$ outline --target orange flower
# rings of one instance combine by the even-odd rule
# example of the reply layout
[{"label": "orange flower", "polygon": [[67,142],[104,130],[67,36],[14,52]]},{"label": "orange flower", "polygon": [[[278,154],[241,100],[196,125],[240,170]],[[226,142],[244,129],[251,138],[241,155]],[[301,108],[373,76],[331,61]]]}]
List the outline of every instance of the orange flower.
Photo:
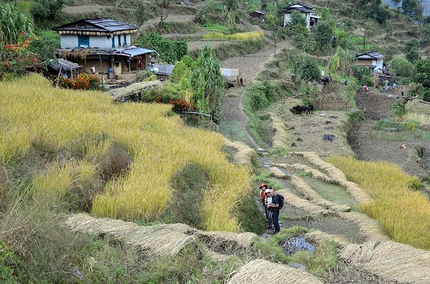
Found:
[{"label": "orange flower", "polygon": [[4,61],[3,64],[6,68],[7,67],[9,66],[9,63],[6,61]]}]

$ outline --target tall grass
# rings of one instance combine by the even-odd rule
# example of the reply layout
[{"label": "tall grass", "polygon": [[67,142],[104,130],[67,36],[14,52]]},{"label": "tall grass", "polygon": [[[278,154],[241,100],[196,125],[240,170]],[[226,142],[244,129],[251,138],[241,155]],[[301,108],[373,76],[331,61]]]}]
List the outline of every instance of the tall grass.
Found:
[{"label": "tall grass", "polygon": [[156,104],[114,104],[108,95],[94,91],[76,91],[53,88],[42,76],[33,75],[22,80],[11,82],[0,82],[2,93],[0,100],[0,116],[2,133],[7,133],[1,136],[0,161],[5,166],[12,161],[18,161],[30,153],[29,149],[37,145],[42,152],[49,153],[51,158],[63,153],[67,154],[61,163],[55,159],[48,159],[38,173],[33,175],[30,183],[31,193],[36,199],[47,193],[52,200],[63,197],[74,188],[91,186],[91,180],[101,173],[102,165],[110,162],[106,153],[115,145],[124,148],[131,160],[126,170],[108,180],[100,194],[96,195],[92,203],[92,212],[98,216],[131,220],[156,221],[166,209],[172,196],[171,178],[189,164],[194,164],[208,172],[209,178],[208,188],[203,189],[203,201],[199,208],[206,230],[239,231],[239,225],[232,211],[238,200],[250,190],[251,178],[249,169],[231,164],[222,150],[223,137],[215,133],[197,129],[186,128],[178,116],[171,116],[171,106]]},{"label": "tall grass", "polygon": [[345,173],[348,179],[356,183],[372,197],[374,201],[368,204],[364,204],[360,206],[364,213],[377,220],[382,224],[391,238],[398,242],[408,244],[415,247],[430,250],[430,240],[429,236],[430,228],[430,204],[427,198],[417,190],[416,190],[420,183],[419,178],[405,174],[398,166],[383,162],[365,162],[356,160],[350,157],[330,157],[326,160],[333,164]]},{"label": "tall grass", "polygon": [[262,38],[264,34],[261,32],[254,31],[256,32],[247,32],[239,33],[228,35],[226,35],[221,32],[210,32],[204,35],[203,34],[203,39],[206,40],[225,40],[236,41],[253,40]]}]

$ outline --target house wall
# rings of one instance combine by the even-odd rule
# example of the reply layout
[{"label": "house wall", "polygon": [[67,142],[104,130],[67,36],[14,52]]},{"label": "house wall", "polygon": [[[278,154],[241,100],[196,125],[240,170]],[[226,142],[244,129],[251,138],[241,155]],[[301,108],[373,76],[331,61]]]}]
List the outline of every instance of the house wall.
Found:
[{"label": "house wall", "polygon": [[[90,36],[89,42],[90,46],[88,47],[108,48],[112,48],[112,38],[105,36]],[[61,48],[73,48],[78,47],[78,35],[61,35],[60,41],[61,43]],[[131,35],[125,35],[125,42],[124,39],[124,35],[115,35],[114,38],[114,42],[115,48],[123,47],[127,47],[131,46]],[[120,41],[119,39],[120,36]]]},{"label": "house wall", "polygon": [[376,72],[377,74],[377,72],[380,68],[382,71],[383,67],[383,59],[377,59],[379,60],[374,60],[372,61],[372,65],[374,65],[376,66],[373,70],[374,75]]}]

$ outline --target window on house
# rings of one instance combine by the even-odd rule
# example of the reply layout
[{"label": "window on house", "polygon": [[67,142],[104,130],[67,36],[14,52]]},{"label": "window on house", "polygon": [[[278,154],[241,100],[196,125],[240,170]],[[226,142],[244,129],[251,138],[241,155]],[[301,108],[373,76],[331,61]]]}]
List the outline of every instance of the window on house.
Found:
[{"label": "window on house", "polygon": [[118,35],[118,46],[121,47],[121,37],[122,36]]},{"label": "window on house", "polygon": [[127,38],[125,34],[124,37],[124,46],[127,46]]},{"label": "window on house", "polygon": [[90,40],[89,36],[78,36],[78,47],[83,47],[85,48],[90,47]]},{"label": "window on house", "polygon": [[112,37],[112,48],[115,48],[115,39],[116,38]]}]

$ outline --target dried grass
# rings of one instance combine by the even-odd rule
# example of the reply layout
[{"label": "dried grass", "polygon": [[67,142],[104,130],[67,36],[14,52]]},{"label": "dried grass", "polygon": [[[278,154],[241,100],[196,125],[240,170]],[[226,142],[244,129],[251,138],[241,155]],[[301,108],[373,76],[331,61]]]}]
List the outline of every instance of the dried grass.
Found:
[{"label": "dried grass", "polygon": [[344,173],[333,165],[322,160],[316,153],[312,152],[295,152],[291,154],[300,156],[305,158],[313,165],[318,168],[327,172],[330,176],[332,180],[338,183],[341,187],[345,188],[348,193],[353,197],[356,202],[360,204],[367,203],[374,200],[363,190],[356,184],[348,181]]},{"label": "dried grass", "polygon": [[322,197],[309,186],[302,178],[295,176],[291,176],[291,181],[295,188],[305,199],[309,200],[315,204],[319,205],[326,209],[335,211],[340,212],[346,212],[350,211],[350,206],[340,205],[327,200]]},{"label": "dried grass", "polygon": [[286,170],[295,170],[307,172],[311,172],[312,173],[312,177],[323,181],[329,183],[333,183],[336,182],[325,174],[316,169],[310,167],[306,165],[298,164],[291,164],[293,165],[287,164],[274,164],[274,166],[282,168]]},{"label": "dried grass", "polygon": [[256,259],[240,267],[231,277],[226,283],[228,284],[257,283],[293,283],[298,284],[302,283],[305,284],[322,283],[318,279],[307,273],[297,269],[291,268],[285,265],[272,263],[266,260]]},{"label": "dried grass", "polygon": [[323,241],[327,239],[335,242],[341,246],[344,247],[349,244],[351,243],[348,239],[341,235],[334,235],[330,234],[317,230],[305,234],[305,237],[308,242],[315,243],[322,243]]},{"label": "dried grass", "polygon": [[390,241],[386,241],[381,243],[373,241],[369,241],[361,245],[351,244],[345,247],[340,253],[340,257],[358,269],[363,270],[370,274],[378,275],[383,282],[406,283],[417,284],[430,283],[430,252],[425,250],[417,249],[411,246]]},{"label": "dried grass", "polygon": [[323,208],[323,207],[316,205],[309,201],[305,199],[303,199],[297,196],[291,192],[285,189],[281,190],[279,190],[276,192],[284,196],[284,200],[285,204],[287,204],[292,207],[301,209],[307,212],[312,215],[317,216],[326,216],[332,213],[331,211]]},{"label": "dried grass", "polygon": [[287,150],[289,147],[290,135],[286,132],[286,128],[283,122],[277,118],[273,115],[270,116],[270,117],[272,121],[272,128],[274,131],[274,135],[272,139],[272,148],[276,149],[280,148],[285,149]]},{"label": "dried grass", "polygon": [[161,85],[162,82],[159,80],[154,80],[156,81],[145,82],[141,82],[132,84],[124,88],[119,88],[110,90],[107,94],[111,95],[114,100],[120,100],[127,97],[131,95],[138,94],[144,90],[151,89],[155,88]]},{"label": "dried grass", "polygon": [[130,245],[138,247],[149,256],[177,255],[186,246],[190,244],[196,244],[197,240],[203,243],[216,252],[232,253],[238,251],[246,250],[250,249],[258,237],[253,233],[241,233],[239,234],[227,232],[208,232],[197,230],[185,224],[160,224],[152,226],[139,226],[135,223],[105,218],[97,219],[87,214],[82,213],[72,216],[66,221],[66,225],[72,229],[72,231],[90,234],[94,234],[121,240]]},{"label": "dried grass", "polygon": [[233,158],[236,164],[241,165],[252,165],[252,159],[258,156],[255,150],[244,143],[237,141],[232,143],[229,139],[225,138],[224,137],[224,142],[226,147],[231,148],[235,151]]},{"label": "dried grass", "polygon": [[390,239],[387,235],[383,226],[377,221],[364,214],[357,212],[350,212],[346,213],[338,212],[338,216],[346,220],[351,221],[359,227],[360,232],[366,239],[376,241],[386,241]]},{"label": "dried grass", "polygon": [[270,171],[271,176],[280,179],[289,179],[290,177],[290,175],[282,171],[277,167],[270,167],[269,171]]}]

